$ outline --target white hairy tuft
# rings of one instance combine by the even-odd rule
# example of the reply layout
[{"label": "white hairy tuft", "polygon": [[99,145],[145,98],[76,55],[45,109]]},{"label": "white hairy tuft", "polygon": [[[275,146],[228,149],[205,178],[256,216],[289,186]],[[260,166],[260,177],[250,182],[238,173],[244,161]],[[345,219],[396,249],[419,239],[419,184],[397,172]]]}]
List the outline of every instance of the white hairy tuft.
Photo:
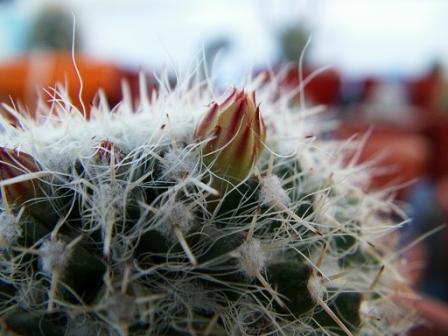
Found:
[{"label": "white hairy tuft", "polygon": [[110,296],[108,296],[104,305],[105,310],[107,315],[109,319],[115,322],[128,323],[128,324],[133,322],[136,310],[135,298],[125,294],[117,292],[119,293],[114,293]]},{"label": "white hairy tuft", "polygon": [[287,206],[291,201],[287,191],[283,188],[281,179],[276,175],[269,175],[262,178],[261,182],[260,195],[261,203],[264,205],[270,205],[268,206],[276,205],[279,201],[283,205]]},{"label": "white hairy tuft", "polygon": [[11,214],[3,211],[0,215],[0,247],[9,247],[16,242],[18,238],[22,236],[22,229],[19,225],[15,216]]},{"label": "white hairy tuft", "polygon": [[256,277],[262,272],[266,265],[267,257],[265,253],[259,240],[253,239],[245,242],[240,246],[238,250],[239,254],[239,261],[241,269],[247,276],[252,277]]},{"label": "white hairy tuft", "polygon": [[165,236],[169,237],[174,238],[173,231],[177,229],[184,233],[188,231],[191,226],[193,218],[193,215],[191,211],[184,203],[176,201],[171,204],[165,205],[159,210],[161,213],[161,224],[159,229]]},{"label": "white hairy tuft", "polygon": [[63,271],[67,265],[72,253],[71,249],[69,249],[66,243],[62,241],[58,240],[48,240],[43,243],[39,249],[40,258],[41,262],[41,266],[43,271],[51,274],[55,273],[59,273]]}]

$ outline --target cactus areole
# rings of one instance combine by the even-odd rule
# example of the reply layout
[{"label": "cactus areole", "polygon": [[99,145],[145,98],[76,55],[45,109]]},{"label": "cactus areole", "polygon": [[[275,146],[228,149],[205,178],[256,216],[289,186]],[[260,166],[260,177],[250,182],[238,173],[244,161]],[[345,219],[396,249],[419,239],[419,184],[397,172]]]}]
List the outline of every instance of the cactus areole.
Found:
[{"label": "cactus areole", "polygon": [[357,149],[355,145],[320,138],[321,131],[329,129],[326,122],[297,107],[289,100],[290,94],[280,95],[274,85],[255,79],[247,83],[245,90],[233,90],[215,103],[210,103],[216,95],[201,82],[194,83],[187,75],[173,90],[161,83],[159,92],[148,99],[143,84],[138,106],[133,105],[125,90],[123,101],[111,110],[102,95],[86,120],[61,90],[49,106],[43,104],[32,116],[4,105],[5,118],[0,117],[0,180],[1,193],[0,228],[0,327],[3,333],[23,335],[129,335],[390,335],[403,332],[413,324],[412,312],[402,310],[392,301],[393,288],[406,283],[393,256],[394,232],[401,211],[386,194],[364,192],[369,173],[346,159]]}]

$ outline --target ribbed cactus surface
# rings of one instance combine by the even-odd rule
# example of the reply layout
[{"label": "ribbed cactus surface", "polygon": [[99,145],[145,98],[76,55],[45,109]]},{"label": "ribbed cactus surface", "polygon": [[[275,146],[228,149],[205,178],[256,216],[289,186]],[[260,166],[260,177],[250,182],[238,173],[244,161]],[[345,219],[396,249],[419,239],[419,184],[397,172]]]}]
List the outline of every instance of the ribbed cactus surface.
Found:
[{"label": "ribbed cactus surface", "polygon": [[391,299],[394,287],[403,282],[393,250],[395,228],[402,220],[399,209],[387,199],[387,192],[365,193],[369,171],[346,159],[354,150],[354,145],[319,138],[328,125],[314,116],[314,111],[297,108],[268,85],[257,87],[256,80],[248,83],[245,91],[237,89],[218,95],[200,83],[185,79],[174,89],[164,89],[163,82],[157,94],[147,98],[143,88],[139,104],[134,107],[125,92],[123,102],[112,110],[102,98],[87,120],[61,92],[49,107],[42,105],[32,120],[14,109],[5,107],[11,116],[1,121],[0,157],[2,204],[0,218],[0,313],[6,330],[23,335],[315,335],[391,334],[407,329],[411,320]]}]

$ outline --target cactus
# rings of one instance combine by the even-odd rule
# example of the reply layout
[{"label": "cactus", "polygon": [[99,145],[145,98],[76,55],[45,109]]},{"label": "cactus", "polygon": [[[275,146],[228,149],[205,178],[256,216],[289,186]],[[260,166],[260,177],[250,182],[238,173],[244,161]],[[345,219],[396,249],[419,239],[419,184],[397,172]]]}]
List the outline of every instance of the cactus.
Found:
[{"label": "cactus", "polygon": [[[140,103],[134,106],[125,94],[123,102],[111,110],[102,98],[86,120],[61,91],[49,107],[42,105],[33,120],[10,107],[4,107],[17,121],[12,125],[2,118],[0,136],[2,205],[0,217],[0,312],[4,330],[22,335],[319,335],[392,334],[410,327],[413,322],[410,313],[395,306],[392,297],[396,284],[406,284],[393,251],[394,231],[405,219],[387,192],[365,193],[369,171],[346,160],[347,154],[355,150],[352,145],[318,138],[328,124],[289,104],[287,95],[279,97],[271,84],[257,85],[257,80],[247,82],[246,91],[233,90],[223,103],[210,103],[214,97],[213,90],[188,78],[172,90],[162,84],[157,94],[149,98],[142,88]],[[395,315],[392,322],[388,314],[392,309]]]}]

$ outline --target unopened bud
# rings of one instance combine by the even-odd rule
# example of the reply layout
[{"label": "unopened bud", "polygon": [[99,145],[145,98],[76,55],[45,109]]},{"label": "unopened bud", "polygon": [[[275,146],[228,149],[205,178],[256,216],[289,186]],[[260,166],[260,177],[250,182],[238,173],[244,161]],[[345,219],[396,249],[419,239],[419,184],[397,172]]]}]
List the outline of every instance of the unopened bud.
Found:
[{"label": "unopened bud", "polygon": [[211,170],[219,176],[223,177],[233,182],[239,182],[248,176],[262,151],[266,135],[265,125],[258,106],[255,101],[255,91],[249,94],[242,91],[234,90],[226,100],[222,104],[213,103],[208,111],[198,125],[195,131],[195,138],[198,140],[208,140],[203,146],[204,162],[210,166]]},{"label": "unopened bud", "polygon": [[[2,189],[2,198],[8,202],[8,204],[20,205],[29,200],[37,197],[40,193],[40,186],[35,178],[27,178],[26,174],[34,173],[41,170],[38,164],[32,156],[26,153],[1,147],[0,148],[0,181],[4,181],[16,178],[18,181],[11,183],[6,183]],[[23,179],[19,178],[23,175]]]},{"label": "unopened bud", "polygon": [[115,144],[108,140],[104,140],[99,143],[97,147],[97,152],[96,150],[95,157],[96,161],[100,164],[108,165],[111,164],[115,164],[123,160],[125,156],[118,148]]}]

